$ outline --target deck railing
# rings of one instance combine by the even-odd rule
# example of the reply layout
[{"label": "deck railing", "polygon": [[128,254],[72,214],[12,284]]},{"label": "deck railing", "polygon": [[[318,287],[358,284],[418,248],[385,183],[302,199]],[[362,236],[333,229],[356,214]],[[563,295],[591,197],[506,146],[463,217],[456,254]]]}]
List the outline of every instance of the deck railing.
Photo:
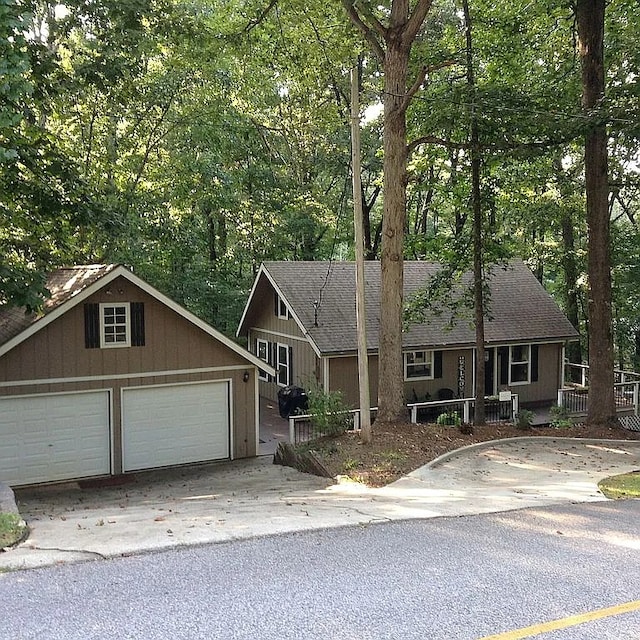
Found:
[{"label": "deck railing", "polygon": [[[429,402],[412,403],[408,405],[411,413],[411,422],[436,422],[440,414],[455,412],[463,423],[472,423],[475,417],[475,398],[464,398],[459,399]],[[490,397],[485,398],[485,417],[488,422],[515,421],[519,408],[518,398],[517,394],[507,394],[510,396],[502,398]]]},{"label": "deck railing", "polygon": [[[328,434],[313,424],[313,415],[309,414],[303,414],[299,415],[292,415],[288,418],[289,422],[289,441],[296,444],[309,441],[314,439],[328,435]],[[351,418],[347,431],[360,431],[360,408],[336,413],[340,415],[345,414],[350,414]],[[377,412],[377,406],[370,409],[371,420],[373,421]]]},{"label": "deck railing", "polygon": [[[614,384],[614,397],[617,413],[632,413],[636,416],[640,415],[640,380],[620,382]],[[572,415],[586,415],[588,412],[588,388],[583,386],[575,387],[568,386],[562,389],[558,390],[558,405],[565,408]]]},{"label": "deck railing", "polygon": [[[564,375],[564,382],[566,387],[573,386],[588,387],[588,381],[589,365],[565,362]],[[640,373],[617,369],[614,369],[614,384],[623,384],[629,382],[640,382]]]}]

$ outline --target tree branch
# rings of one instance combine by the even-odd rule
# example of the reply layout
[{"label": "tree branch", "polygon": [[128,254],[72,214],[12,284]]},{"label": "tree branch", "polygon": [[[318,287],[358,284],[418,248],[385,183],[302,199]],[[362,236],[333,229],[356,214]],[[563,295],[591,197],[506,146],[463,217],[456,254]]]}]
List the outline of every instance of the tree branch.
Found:
[{"label": "tree branch", "polygon": [[423,24],[431,8],[432,0],[419,0],[413,12],[410,16],[403,31],[402,37],[403,45],[408,47],[412,44]]},{"label": "tree branch", "polygon": [[[514,156],[519,155],[518,152],[529,152],[536,151],[543,152],[552,147],[563,145],[574,140],[574,136],[556,138],[552,139],[530,142],[517,142],[506,144],[486,144],[480,143],[480,149],[492,152],[512,152]],[[441,146],[450,149],[470,149],[471,145],[467,142],[456,142],[435,136],[423,136],[414,140],[406,146],[409,154],[413,153],[421,144],[432,144]]]},{"label": "tree branch", "polygon": [[277,4],[278,0],[271,0],[267,7],[265,7],[259,15],[247,24],[243,31],[244,33],[248,33],[263,22],[266,17]]},{"label": "tree branch", "polygon": [[407,109],[413,97],[420,88],[428,75],[437,70],[455,65],[457,61],[451,60],[434,65],[428,66],[423,66],[417,76],[414,82],[407,92],[403,101],[401,109]]},{"label": "tree branch", "polygon": [[385,39],[387,35],[387,30],[382,23],[378,20],[365,2],[359,2],[359,0],[354,0],[354,8],[357,1],[359,4],[359,8],[361,12],[366,18],[371,27],[381,38]]},{"label": "tree branch", "polygon": [[[360,31],[370,46],[375,56],[382,62],[384,61],[385,53],[383,48],[372,30],[362,19],[355,6],[354,0],[340,0],[347,13],[351,21]],[[379,22],[377,24],[382,28]]]}]

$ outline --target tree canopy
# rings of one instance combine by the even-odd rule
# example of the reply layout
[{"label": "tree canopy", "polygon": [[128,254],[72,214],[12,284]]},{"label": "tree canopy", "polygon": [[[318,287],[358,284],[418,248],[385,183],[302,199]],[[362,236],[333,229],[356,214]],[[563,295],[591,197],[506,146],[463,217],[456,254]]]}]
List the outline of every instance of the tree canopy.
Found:
[{"label": "tree canopy", "polygon": [[[226,333],[233,334],[258,264],[265,259],[314,260],[353,257],[350,205],[349,68],[359,66],[363,116],[363,189],[367,256],[438,260],[461,270],[472,263],[472,118],[476,126],[484,248],[488,262],[523,256],[580,331],[583,342],[571,357],[588,359],[588,246],[583,149],[584,138],[595,128],[605,132],[609,161],[607,200],[612,262],[612,333],[616,366],[637,368],[640,360],[640,309],[637,297],[639,171],[638,167],[640,49],[637,42],[640,6],[630,0],[614,0],[606,5],[604,37],[604,97],[584,111],[575,3],[469,0],[474,56],[468,61],[463,4],[454,0],[365,2],[304,0],[146,0],[92,1],[0,0],[0,43],[3,63],[0,87],[0,300],[5,303],[38,307],[47,270],[66,263],[122,262]],[[389,51],[405,28],[406,73],[389,85]],[[390,148],[384,138],[391,110],[405,113],[403,144]],[[395,153],[406,154],[406,173],[390,174],[387,163]],[[407,189],[389,230],[394,187]],[[467,75],[469,61],[474,72],[473,93]],[[389,250],[390,235],[402,241]]]}]

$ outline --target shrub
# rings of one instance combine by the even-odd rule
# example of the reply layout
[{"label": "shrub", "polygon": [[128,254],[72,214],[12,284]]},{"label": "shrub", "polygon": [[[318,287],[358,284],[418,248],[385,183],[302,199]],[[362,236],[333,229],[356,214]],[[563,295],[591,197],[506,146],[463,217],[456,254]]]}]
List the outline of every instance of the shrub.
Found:
[{"label": "shrub", "polygon": [[460,426],[461,424],[461,419],[457,412],[452,410],[443,413],[439,415],[435,423],[439,425]]},{"label": "shrub", "polygon": [[352,426],[353,419],[340,391],[329,392],[325,392],[317,385],[313,385],[306,391],[308,398],[308,411],[311,416],[311,422],[314,433],[317,437],[326,435],[329,436],[336,436],[342,434]]},{"label": "shrub", "polygon": [[555,405],[550,408],[551,426],[558,428],[564,428],[571,427],[573,423],[570,418],[568,410],[562,406]]},{"label": "shrub", "polygon": [[532,425],[534,414],[531,410],[523,409],[516,414],[516,427],[520,429],[525,430],[529,429]]}]

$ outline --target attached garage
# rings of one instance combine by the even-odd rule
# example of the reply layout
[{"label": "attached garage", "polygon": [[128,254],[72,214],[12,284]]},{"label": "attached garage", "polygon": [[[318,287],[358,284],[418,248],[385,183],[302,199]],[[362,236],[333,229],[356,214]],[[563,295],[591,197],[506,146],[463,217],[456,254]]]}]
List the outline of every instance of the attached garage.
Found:
[{"label": "attached garage", "polygon": [[110,400],[109,391],[99,391],[0,397],[0,480],[10,485],[22,485],[109,474],[111,469]]},{"label": "attached garage", "polygon": [[14,486],[104,476],[191,463],[252,457],[257,454],[259,445],[258,377],[263,370],[272,377],[276,372],[271,367],[121,265],[88,265],[60,268],[48,275],[46,286],[51,295],[37,312],[0,305],[0,481]]},{"label": "attached garage", "polygon": [[124,472],[158,467],[230,458],[230,402],[228,381],[205,382],[151,386],[122,389],[122,398],[123,468]]}]

